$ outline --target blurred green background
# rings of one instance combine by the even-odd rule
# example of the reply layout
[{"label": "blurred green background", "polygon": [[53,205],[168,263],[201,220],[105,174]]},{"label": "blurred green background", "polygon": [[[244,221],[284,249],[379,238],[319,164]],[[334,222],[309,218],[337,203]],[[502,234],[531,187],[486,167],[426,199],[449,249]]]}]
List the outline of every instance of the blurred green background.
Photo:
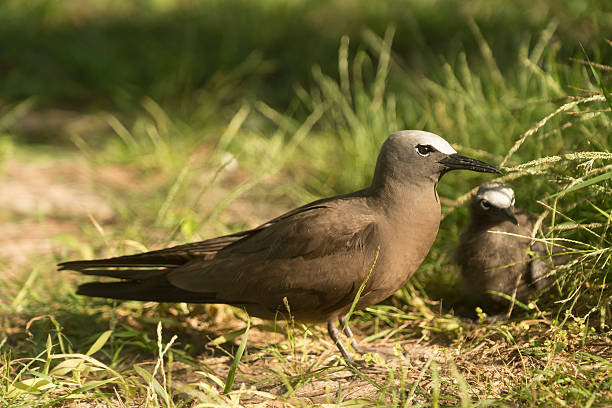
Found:
[{"label": "blurred green background", "polygon": [[[112,111],[129,120],[139,108],[143,97],[150,97],[175,117],[192,120],[194,114],[202,119],[202,105],[215,103],[223,109],[246,101],[264,101],[275,109],[286,110],[295,99],[294,85],[298,84],[308,88],[313,82],[311,71],[314,65],[321,66],[323,72],[337,79],[338,51],[342,35],[351,37],[349,51],[365,50],[374,57],[377,53],[374,35],[382,37],[387,27],[396,27],[392,53],[406,75],[390,76],[389,88],[403,92],[407,87],[404,81],[416,81],[422,76],[434,79],[445,76],[444,61],[454,66],[463,53],[475,75],[488,68],[482,57],[477,37],[486,38],[502,75],[514,73],[522,61],[517,57],[522,46],[535,44],[543,30],[554,27],[550,44],[556,60],[567,62],[570,57],[582,58],[581,43],[595,62],[608,60],[612,49],[603,42],[612,32],[612,6],[605,0],[581,1],[478,0],[472,1],[437,0],[399,1],[334,0],[251,1],[243,0],[210,1],[144,0],[127,2],[111,0],[60,1],[44,0],[9,1],[0,3],[0,103],[7,105],[29,100],[38,109],[57,109],[81,112]],[[52,136],[60,136],[53,127],[41,128],[34,125],[27,129],[35,141],[54,142]],[[209,114],[222,124],[233,111],[210,109]]]}]

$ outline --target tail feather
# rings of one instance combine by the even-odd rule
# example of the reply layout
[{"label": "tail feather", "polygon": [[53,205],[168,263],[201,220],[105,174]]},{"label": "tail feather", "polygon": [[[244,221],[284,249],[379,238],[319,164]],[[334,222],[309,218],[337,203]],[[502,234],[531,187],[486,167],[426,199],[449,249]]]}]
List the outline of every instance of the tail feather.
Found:
[{"label": "tail feather", "polygon": [[85,269],[76,269],[83,274],[95,276],[103,276],[122,279],[137,280],[149,279],[164,276],[168,273],[171,268],[124,268],[120,269],[116,267],[112,267],[112,269],[107,268]]},{"label": "tail feather", "polygon": [[170,255],[163,255],[154,250],[153,252],[104,259],[69,261],[58,264],[58,270],[71,270],[80,272],[87,275],[105,276],[124,279],[146,279],[164,275],[170,270],[186,263],[189,260],[182,256]]},{"label": "tail feather", "polygon": [[109,282],[93,282],[80,285],[77,290],[77,294],[93,297],[99,297],[116,299],[121,300],[130,300],[164,302],[212,303],[226,303],[221,300],[216,299],[215,293],[200,293],[188,291],[170,285],[166,279],[155,279],[148,281],[131,281]]},{"label": "tail feather", "polygon": [[70,261],[58,264],[59,270],[72,270],[79,271],[87,269],[91,269],[113,267],[177,267],[187,262],[183,259],[179,260],[173,259],[157,259],[153,257],[141,257],[139,253],[138,255],[134,255],[103,259]]},{"label": "tail feather", "polygon": [[103,259],[69,261],[58,264],[59,270],[71,270],[80,272],[87,275],[104,276],[124,280],[113,282],[91,282],[80,285],[77,290],[77,294],[94,297],[102,297],[115,299],[166,302],[213,303],[242,304],[218,298],[214,292],[199,293],[181,289],[172,285],[168,280],[166,276],[169,272],[195,259],[205,261],[214,257],[217,252],[237,241],[260,230],[256,229],[194,243],[132,255]]},{"label": "tail feather", "polygon": [[84,261],[80,260],[76,261],[63,262],[58,265],[60,270],[72,270],[84,272],[87,269],[97,269],[109,267],[129,267],[133,266],[142,267],[176,267],[184,264],[195,258],[202,259],[208,259],[214,256],[217,252],[247,236],[256,232],[258,230],[250,230],[215,238],[200,242],[185,244],[163,249],[136,254],[103,259]]}]

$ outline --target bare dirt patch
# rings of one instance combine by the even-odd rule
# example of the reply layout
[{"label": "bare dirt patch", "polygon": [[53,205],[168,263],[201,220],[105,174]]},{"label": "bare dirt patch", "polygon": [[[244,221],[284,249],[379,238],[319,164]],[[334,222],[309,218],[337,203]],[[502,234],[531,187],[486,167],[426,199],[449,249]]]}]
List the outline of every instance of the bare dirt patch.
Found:
[{"label": "bare dirt patch", "polygon": [[23,157],[10,158],[5,164],[3,172],[0,176],[0,230],[3,234],[0,238],[0,259],[12,268],[24,264],[33,257],[52,256],[53,252],[59,249],[55,237],[64,234],[76,234],[80,223],[84,222],[90,215],[99,220],[108,221],[114,216],[114,211],[102,195],[97,192],[93,184],[94,172],[86,162],[76,157],[71,157],[54,160],[26,161]]},{"label": "bare dirt patch", "polygon": [[[34,256],[51,256],[60,250],[61,246],[55,238],[64,234],[78,236],[83,224],[91,224],[91,218],[105,228],[113,226],[117,214],[108,196],[145,195],[167,182],[166,178],[154,174],[144,183],[134,168],[110,164],[94,167],[77,153],[59,158],[45,158],[30,162],[19,156],[7,160],[0,175],[0,260],[10,265],[22,265]],[[219,214],[218,221],[227,223],[239,222],[253,227],[285,210],[284,205],[271,203],[261,206],[252,197],[265,190],[267,186],[256,186],[252,190],[230,202]],[[209,213],[238,185],[248,178],[241,170],[225,171],[215,178],[214,170],[199,173],[194,193],[203,186],[215,179],[215,184],[208,188],[204,197],[199,201],[197,211],[203,214]],[[207,236],[214,234],[215,230],[203,233]]]}]

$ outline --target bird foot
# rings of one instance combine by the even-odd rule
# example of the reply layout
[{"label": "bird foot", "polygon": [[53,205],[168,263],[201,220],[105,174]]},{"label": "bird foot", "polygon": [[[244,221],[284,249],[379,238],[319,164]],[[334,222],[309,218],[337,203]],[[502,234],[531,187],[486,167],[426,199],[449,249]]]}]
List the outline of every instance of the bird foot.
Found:
[{"label": "bird foot", "polygon": [[362,373],[372,373],[370,374],[378,373],[387,372],[388,367],[375,359],[368,358],[366,359],[356,359],[350,358],[345,360],[347,368],[354,371],[357,370]]},{"label": "bird foot", "polygon": [[340,340],[338,336],[339,333],[332,320],[328,321],[328,333],[338,348],[347,364],[348,365],[353,366],[370,367],[377,364],[379,365],[385,363],[385,357],[393,357],[397,355],[394,349],[390,347],[362,347],[358,344],[352,331],[348,325],[345,316],[338,318],[341,327],[342,327],[345,334],[350,341],[351,346],[354,351],[359,354],[366,357],[365,359],[357,360],[353,359],[344,345]]},{"label": "bird foot", "polygon": [[354,345],[352,345],[353,349],[358,353],[362,355],[367,354],[379,354],[385,356],[396,356],[395,350],[391,347],[383,347],[385,346],[377,347],[365,347]]},{"label": "bird foot", "polygon": [[354,359],[350,357],[348,358],[349,359],[345,358],[344,359],[346,363],[348,367],[349,366],[357,368],[362,368],[367,367],[372,365],[372,363],[362,359]]},{"label": "bird foot", "polygon": [[361,355],[361,359],[355,359],[347,355],[343,356],[347,366],[354,368],[364,369],[368,372],[376,372],[380,371],[382,365],[386,367],[386,361],[389,357],[394,358],[395,354],[393,348],[389,347],[373,347],[369,348],[352,345],[353,350],[357,353]]}]

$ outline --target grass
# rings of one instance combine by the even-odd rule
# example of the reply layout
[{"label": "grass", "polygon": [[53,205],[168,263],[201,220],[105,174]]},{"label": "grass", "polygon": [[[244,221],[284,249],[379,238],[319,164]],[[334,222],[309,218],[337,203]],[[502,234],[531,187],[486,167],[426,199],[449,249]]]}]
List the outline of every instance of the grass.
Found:
[{"label": "grass", "polygon": [[[418,2],[409,10],[391,2],[376,9],[360,2],[281,5],[271,0],[256,6],[239,2],[187,5],[171,2],[142,3],[141,10],[102,0],[89,5],[106,16],[93,24],[91,11],[74,6],[32,1],[30,8],[11,2],[3,4],[3,38],[12,38],[27,51],[11,53],[16,68],[0,88],[0,166],[3,237],[1,259],[0,406],[234,406],[255,404],[379,406],[603,406],[612,404],[611,286],[612,154],[610,150],[611,107],[605,95],[610,79],[609,11],[602,2],[597,13],[579,1],[547,2],[530,9],[520,2],[495,8],[486,3]],[[518,207],[542,216],[542,228],[535,238],[555,242],[574,255],[572,263],[551,273],[555,283],[513,320],[478,325],[458,318],[452,306],[462,304],[452,252],[467,215],[465,204],[475,186],[491,177],[466,173],[446,175],[438,187],[444,216],[435,245],[414,278],[388,302],[351,314],[362,342],[395,347],[396,356],[383,364],[375,354],[373,369],[344,367],[322,326],[260,321],[230,307],[107,301],[73,295],[81,276],[56,273],[57,260],[118,255],[203,239],[253,226],[307,201],[356,189],[368,184],[380,143],[393,129],[422,128],[444,135],[459,151],[503,167],[502,179],[515,189]],[[45,74],[33,75],[28,71],[45,45],[19,26],[35,22],[51,48],[58,46]],[[150,40],[160,65],[146,66],[152,60],[137,57],[132,67],[121,56],[145,38]],[[234,33],[206,54],[198,53],[199,41],[238,21],[243,23]],[[179,58],[159,43],[184,44]],[[102,51],[114,43],[118,47],[110,65]],[[281,32],[304,49],[283,48]],[[52,130],[41,132],[33,123],[51,124]],[[67,107],[78,114],[65,116],[56,111]],[[257,31],[249,24],[255,20],[267,22]],[[499,27],[517,24],[511,35]],[[56,84],[45,76],[54,72],[60,76]],[[199,71],[203,56],[213,61]],[[264,90],[273,78],[279,86]]]}]

